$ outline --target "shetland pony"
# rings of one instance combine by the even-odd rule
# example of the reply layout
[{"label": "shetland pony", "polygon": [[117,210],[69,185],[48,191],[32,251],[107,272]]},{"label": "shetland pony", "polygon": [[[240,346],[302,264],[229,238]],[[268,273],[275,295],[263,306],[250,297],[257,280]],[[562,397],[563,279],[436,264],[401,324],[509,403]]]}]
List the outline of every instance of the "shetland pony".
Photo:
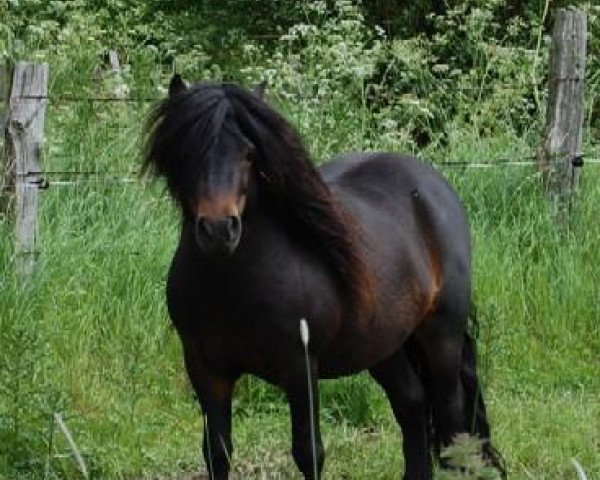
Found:
[{"label": "shetland pony", "polygon": [[[186,369],[206,418],[202,451],[211,479],[228,479],[232,452],[231,425],[232,394],[237,378],[249,372],[283,389],[290,405],[293,459],[306,479],[319,478],[324,458],[318,423],[318,379],[345,376],[367,369],[386,394],[404,436],[405,479],[431,479],[431,457],[461,432],[471,432],[482,438],[484,458],[501,469],[490,443],[489,427],[475,369],[474,343],[466,330],[471,301],[469,224],[457,194],[436,170],[412,157],[386,153],[359,153],[340,156],[317,170],[295,129],[258,95],[232,84],[200,83],[187,88],[177,74],[169,86],[169,96],[152,111],[147,128],[144,167],[165,178],[168,189],[181,211],[181,235],[167,278],[167,308],[182,343]],[[307,363],[299,330],[299,319],[305,318],[311,331]],[[314,391],[314,403],[308,403],[308,384]]]}]

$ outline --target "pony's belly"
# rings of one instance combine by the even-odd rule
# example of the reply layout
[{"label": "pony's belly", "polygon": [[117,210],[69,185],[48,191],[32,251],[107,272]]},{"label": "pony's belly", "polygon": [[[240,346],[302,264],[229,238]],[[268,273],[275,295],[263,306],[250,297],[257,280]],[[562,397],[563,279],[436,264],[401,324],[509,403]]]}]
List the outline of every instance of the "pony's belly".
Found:
[{"label": "pony's belly", "polygon": [[403,344],[414,330],[416,325],[412,317],[408,322],[398,318],[385,320],[372,321],[370,325],[351,329],[341,333],[332,344],[319,358],[319,377],[324,378],[334,378],[355,373],[372,367],[385,359],[401,348]]},{"label": "pony's belly", "polygon": [[392,345],[388,345],[387,348],[381,348],[375,351],[361,352],[336,352],[319,360],[319,377],[324,379],[335,378],[355,374],[361,371],[371,368],[391,355],[400,348],[403,342],[401,341]]}]

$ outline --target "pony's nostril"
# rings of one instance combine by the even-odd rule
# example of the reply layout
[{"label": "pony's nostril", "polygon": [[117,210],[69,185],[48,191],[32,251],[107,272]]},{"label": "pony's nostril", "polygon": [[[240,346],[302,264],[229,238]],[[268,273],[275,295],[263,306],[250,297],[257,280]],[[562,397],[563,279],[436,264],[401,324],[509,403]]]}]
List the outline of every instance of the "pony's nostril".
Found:
[{"label": "pony's nostril", "polygon": [[200,217],[197,219],[196,226],[196,232],[197,236],[211,236],[212,232],[212,228],[210,222],[205,218],[207,217]]},{"label": "pony's nostril", "polygon": [[227,220],[227,230],[229,235],[229,239],[232,240],[236,239],[240,235],[241,222],[239,216],[229,216]]}]

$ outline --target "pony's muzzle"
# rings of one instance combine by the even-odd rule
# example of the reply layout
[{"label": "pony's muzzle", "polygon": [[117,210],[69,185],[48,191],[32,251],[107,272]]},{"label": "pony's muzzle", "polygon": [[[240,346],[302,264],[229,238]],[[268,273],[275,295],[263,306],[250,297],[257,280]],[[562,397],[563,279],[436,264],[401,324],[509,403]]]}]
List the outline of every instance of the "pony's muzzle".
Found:
[{"label": "pony's muzzle", "polygon": [[231,255],[237,247],[241,236],[241,220],[239,216],[235,215],[231,215],[224,218],[212,219],[205,216],[201,216],[196,220],[195,231],[196,242],[199,248],[208,254],[225,255]]}]

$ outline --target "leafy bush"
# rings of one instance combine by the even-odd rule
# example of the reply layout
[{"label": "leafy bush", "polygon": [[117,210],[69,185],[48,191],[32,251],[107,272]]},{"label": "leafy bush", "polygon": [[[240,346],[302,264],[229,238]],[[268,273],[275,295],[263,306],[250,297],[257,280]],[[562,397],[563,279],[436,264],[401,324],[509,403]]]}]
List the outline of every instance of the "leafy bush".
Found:
[{"label": "leafy bush", "polygon": [[[500,0],[463,0],[442,6],[423,0],[403,9],[386,0],[362,3],[354,0],[295,2],[226,1],[217,9],[204,2],[154,0],[146,3],[129,0],[1,0],[0,56],[35,59],[47,58],[48,53],[64,62],[72,56],[74,45],[93,54],[97,64],[109,48],[117,49],[125,65],[144,63],[158,71],[148,83],[155,92],[174,68],[190,79],[268,80],[275,97],[347,112],[350,127],[364,132],[373,129],[394,148],[415,148],[447,142],[447,131],[467,124],[476,134],[488,136],[507,129],[521,135],[539,131],[544,118],[548,41],[553,19],[551,9],[544,17],[545,7],[534,1],[504,3]],[[600,7],[581,0],[578,4],[589,13],[589,43],[586,124],[593,129],[600,129],[600,116],[597,98],[600,87],[600,42]],[[325,126],[326,131],[340,129],[338,124]],[[301,129],[309,124],[299,114]],[[367,134],[361,136],[368,147],[371,140]],[[384,22],[385,31],[376,25],[376,21]],[[129,83],[138,87],[141,78]]]},{"label": "leafy bush", "polygon": [[[367,24],[359,3],[339,0],[327,7],[325,2],[309,2],[305,20],[290,27],[275,44],[259,44],[248,39],[243,47],[246,66],[241,72],[247,80],[267,79],[276,97],[286,102],[291,101],[337,110],[343,103],[348,116],[368,117],[369,127],[388,140],[391,148],[414,148],[447,143],[447,131],[467,126],[477,135],[491,137],[499,131],[510,131],[520,136],[539,135],[544,122],[549,37],[545,35],[550,20],[532,14],[529,8],[527,17],[512,16],[505,20],[504,2],[497,0],[464,0],[438,14],[428,14],[429,31],[409,38],[389,38],[380,27]],[[594,69],[595,57],[590,54],[589,124],[595,125],[594,99],[598,88],[598,79]],[[593,32],[597,29],[596,7],[589,6],[591,35],[590,50],[596,48]],[[363,138],[363,145],[369,145],[369,138]],[[353,124],[362,130],[362,121]]]}]

